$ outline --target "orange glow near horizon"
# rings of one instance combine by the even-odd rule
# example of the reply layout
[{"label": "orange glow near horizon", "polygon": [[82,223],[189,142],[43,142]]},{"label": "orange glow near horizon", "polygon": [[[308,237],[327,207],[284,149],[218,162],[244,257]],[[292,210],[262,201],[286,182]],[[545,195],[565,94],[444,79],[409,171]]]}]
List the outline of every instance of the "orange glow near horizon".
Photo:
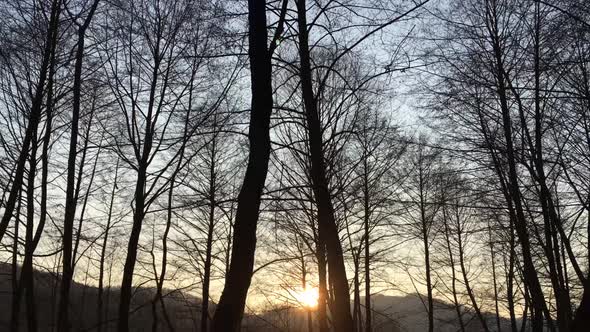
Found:
[{"label": "orange glow near horizon", "polygon": [[317,307],[318,303],[319,296],[318,289],[314,287],[310,288],[307,288],[296,294],[295,295],[296,298],[299,303],[304,307],[308,309],[313,309]]}]

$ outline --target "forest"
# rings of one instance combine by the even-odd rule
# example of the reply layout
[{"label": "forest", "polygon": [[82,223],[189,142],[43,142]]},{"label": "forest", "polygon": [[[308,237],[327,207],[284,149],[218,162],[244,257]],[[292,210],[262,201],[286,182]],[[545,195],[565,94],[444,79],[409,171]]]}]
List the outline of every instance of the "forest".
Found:
[{"label": "forest", "polygon": [[0,0],[0,331],[105,331],[235,332],[239,331],[364,332],[579,332],[590,331],[590,1],[579,0]]}]

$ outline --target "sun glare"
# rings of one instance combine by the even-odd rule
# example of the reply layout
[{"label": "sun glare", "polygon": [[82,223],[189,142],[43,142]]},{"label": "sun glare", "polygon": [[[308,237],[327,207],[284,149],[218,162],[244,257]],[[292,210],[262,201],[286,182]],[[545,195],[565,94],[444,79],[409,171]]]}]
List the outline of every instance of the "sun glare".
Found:
[{"label": "sun glare", "polygon": [[296,295],[297,299],[301,304],[303,306],[306,308],[313,308],[317,307],[318,303],[319,294],[318,293],[318,289],[316,288],[307,288],[300,292]]}]

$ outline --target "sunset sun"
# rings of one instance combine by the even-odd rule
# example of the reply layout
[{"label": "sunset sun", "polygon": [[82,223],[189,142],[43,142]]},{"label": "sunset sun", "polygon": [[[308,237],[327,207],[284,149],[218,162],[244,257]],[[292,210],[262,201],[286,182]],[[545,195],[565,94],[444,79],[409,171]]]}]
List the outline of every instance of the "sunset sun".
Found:
[{"label": "sunset sun", "polygon": [[311,309],[317,307],[318,303],[319,294],[318,293],[318,289],[314,287],[310,288],[307,288],[296,294],[296,297],[303,307]]}]

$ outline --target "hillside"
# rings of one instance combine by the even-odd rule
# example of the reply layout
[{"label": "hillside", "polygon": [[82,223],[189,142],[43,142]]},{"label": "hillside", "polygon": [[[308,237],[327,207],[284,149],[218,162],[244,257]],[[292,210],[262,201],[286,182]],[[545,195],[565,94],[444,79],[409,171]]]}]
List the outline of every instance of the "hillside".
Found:
[{"label": "hillside", "polygon": [[[375,331],[422,332],[428,327],[425,310],[419,298],[415,295],[397,296],[375,295],[373,299]],[[280,307],[274,310],[244,317],[244,331],[307,331],[307,313],[298,308]],[[97,312],[98,289],[92,286],[75,283],[72,289],[73,306],[72,307],[73,331],[96,331],[98,326]],[[199,325],[200,309],[200,298],[178,292],[170,293],[166,291],[169,295],[165,297],[167,311],[176,331],[195,331]],[[36,294],[39,326],[46,328],[41,331],[51,331],[50,327],[55,324],[53,310],[58,299],[53,293],[56,288],[56,277],[48,272],[35,271]],[[133,313],[130,320],[131,331],[151,331],[152,319],[151,299],[154,293],[153,288],[138,288],[133,299]],[[0,313],[0,331],[9,331],[11,308],[11,281],[9,264],[0,264],[0,302],[8,305]],[[436,331],[445,332],[457,331],[458,325],[454,308],[441,301],[435,301],[435,309]],[[103,331],[114,331],[115,321],[119,294],[118,289],[105,289],[104,298],[105,307]],[[472,318],[472,313],[466,313],[464,320],[469,331],[477,332],[482,330],[479,322]],[[20,325],[26,332],[26,314],[21,303]],[[167,331],[162,312],[158,310],[160,323],[159,331]],[[493,332],[495,325],[491,315],[489,321]],[[508,327],[509,321],[503,319],[502,324]]]},{"label": "hillside", "polygon": [[[98,287],[74,283],[71,290],[72,308],[72,315],[71,315],[73,331],[96,331],[98,326],[97,312],[98,300]],[[50,273],[35,270],[35,294],[39,325],[43,331],[51,331],[50,327],[55,324],[55,315],[53,311],[59,298],[53,294],[59,291],[56,277]],[[200,299],[179,292],[175,292],[165,297],[166,308],[173,323],[176,331],[193,331],[193,326],[198,326],[198,309],[200,305]],[[135,292],[132,305],[133,313],[130,317],[130,331],[150,331],[152,322],[151,301],[155,290],[151,288],[138,288]],[[9,331],[12,293],[10,264],[0,264],[0,302],[7,304],[4,310],[0,310],[0,331]],[[104,302],[103,331],[115,331],[115,319],[117,314],[119,293],[118,289],[105,289],[103,296]],[[22,330],[26,332],[26,315],[24,305],[21,301],[20,324]],[[158,311],[161,325],[159,330],[166,331],[162,326],[164,322],[161,311]],[[166,295],[170,291],[165,291]]]}]

